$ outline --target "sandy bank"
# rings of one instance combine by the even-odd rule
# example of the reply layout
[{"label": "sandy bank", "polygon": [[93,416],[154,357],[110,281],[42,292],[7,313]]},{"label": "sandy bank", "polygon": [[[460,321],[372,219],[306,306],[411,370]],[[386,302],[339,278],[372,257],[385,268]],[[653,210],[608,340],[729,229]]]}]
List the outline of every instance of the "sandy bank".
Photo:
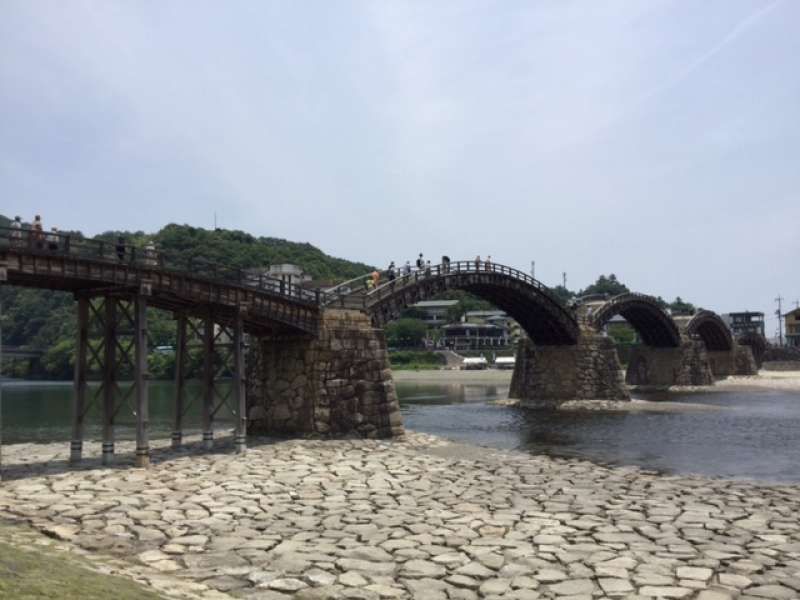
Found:
[{"label": "sandy bank", "polygon": [[488,369],[486,370],[446,370],[392,371],[395,382],[434,383],[501,383],[510,384],[513,370],[500,370]]}]

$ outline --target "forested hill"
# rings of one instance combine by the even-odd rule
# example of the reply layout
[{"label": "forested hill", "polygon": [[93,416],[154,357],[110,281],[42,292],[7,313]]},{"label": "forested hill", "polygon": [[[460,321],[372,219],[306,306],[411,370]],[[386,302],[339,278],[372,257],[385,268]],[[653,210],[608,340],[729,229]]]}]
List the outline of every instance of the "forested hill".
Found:
[{"label": "forested hill", "polygon": [[[316,280],[345,280],[372,271],[372,266],[329,256],[309,243],[298,243],[276,238],[256,237],[241,231],[227,230],[210,230],[171,223],[152,235],[143,232],[109,231],[94,237],[116,241],[118,236],[124,237],[127,243],[143,247],[152,240],[164,254],[200,258],[238,268],[265,267],[272,264],[289,263],[299,265]],[[57,292],[0,286],[0,292],[3,344],[45,351],[41,366],[31,376],[54,378],[70,378],[71,356],[75,334],[74,303],[70,294]],[[151,311],[149,330],[153,345],[172,345],[174,325],[171,316],[159,311]],[[0,215],[0,226],[8,226],[9,217]],[[29,375],[20,371],[25,365],[17,365],[16,375]],[[70,232],[77,236],[84,237],[80,232]],[[55,224],[45,222],[46,229]],[[3,373],[8,373],[9,367],[7,363]]]}]

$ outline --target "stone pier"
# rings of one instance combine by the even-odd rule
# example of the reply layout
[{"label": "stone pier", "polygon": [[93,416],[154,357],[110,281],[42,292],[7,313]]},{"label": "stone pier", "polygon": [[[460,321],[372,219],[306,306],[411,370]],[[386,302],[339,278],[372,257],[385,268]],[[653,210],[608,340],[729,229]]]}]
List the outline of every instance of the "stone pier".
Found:
[{"label": "stone pier", "polygon": [[612,339],[591,331],[583,331],[575,345],[552,346],[536,346],[529,340],[522,340],[518,347],[515,366],[509,396],[520,400],[522,406],[555,406],[570,400],[631,400],[622,376],[622,368]]},{"label": "stone pier", "polygon": [[675,385],[690,386],[713,385],[714,378],[708,353],[702,341],[682,339],[680,347],[655,347],[643,345],[636,347],[632,350],[626,375],[626,381],[629,385],[666,387]]},{"label": "stone pier", "polygon": [[402,435],[403,429],[383,331],[373,327],[368,316],[358,311],[329,309],[322,313],[318,335],[314,337],[290,339],[260,339],[251,351],[248,395],[250,431],[254,433],[283,434],[357,435],[370,438]]}]

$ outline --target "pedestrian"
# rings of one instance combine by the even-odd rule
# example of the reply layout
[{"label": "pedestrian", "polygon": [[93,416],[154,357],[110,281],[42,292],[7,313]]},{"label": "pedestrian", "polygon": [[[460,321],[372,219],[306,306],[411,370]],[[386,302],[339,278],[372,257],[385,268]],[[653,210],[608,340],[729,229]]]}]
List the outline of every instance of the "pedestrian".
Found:
[{"label": "pedestrian", "polygon": [[42,220],[40,215],[35,215],[34,221],[32,225],[31,237],[37,249],[43,249],[44,246],[45,236],[43,228]]},{"label": "pedestrian", "polygon": [[423,255],[424,254],[420,253],[418,258],[416,261],[416,265],[418,270],[422,270],[424,268],[425,264],[423,259]]},{"label": "pedestrian", "polygon": [[372,272],[371,277],[373,286],[371,287],[376,288],[379,286],[380,280],[380,273],[377,269]]},{"label": "pedestrian", "polygon": [[488,255],[486,260],[485,263],[485,270],[489,271],[491,270],[492,260],[491,255]]},{"label": "pedestrian", "polygon": [[395,280],[396,276],[396,269],[394,261],[391,261],[389,265],[387,271],[388,279],[391,283]]},{"label": "pedestrian", "polygon": [[406,277],[407,276],[411,274],[412,268],[410,262],[411,261],[406,261],[406,262],[403,269],[403,273]]},{"label": "pedestrian", "polygon": [[46,239],[48,245],[48,249],[52,252],[57,251],[59,246],[59,236],[57,227],[52,227],[49,233],[47,234]]},{"label": "pedestrian", "polygon": [[22,224],[20,216],[16,216],[12,222],[10,227],[11,227],[10,237],[11,245],[15,247],[18,247],[22,245]]},{"label": "pedestrian", "polygon": [[479,254],[478,256],[477,254],[475,261],[475,269],[476,271],[480,270],[481,259]]},{"label": "pedestrian", "polygon": [[126,251],[125,240],[122,236],[118,236],[118,237],[115,249],[119,262],[124,262],[125,258]]},{"label": "pedestrian", "polygon": [[451,263],[449,256],[445,255],[443,257],[442,255],[442,260],[443,272],[445,273],[449,273],[450,271],[450,261]]},{"label": "pedestrian", "polygon": [[428,277],[431,275],[431,264],[429,259],[426,263],[425,268],[425,276]]}]

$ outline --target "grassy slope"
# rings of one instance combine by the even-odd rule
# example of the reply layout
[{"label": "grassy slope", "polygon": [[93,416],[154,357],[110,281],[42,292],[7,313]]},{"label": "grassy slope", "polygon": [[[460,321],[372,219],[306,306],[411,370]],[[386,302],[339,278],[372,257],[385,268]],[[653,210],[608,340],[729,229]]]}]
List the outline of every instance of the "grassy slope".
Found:
[{"label": "grassy slope", "polygon": [[0,526],[0,598],[19,600],[39,600],[43,599],[80,600],[160,600],[162,597],[129,579],[97,573],[82,565],[77,558],[53,549],[22,549],[4,541],[4,526]]}]

